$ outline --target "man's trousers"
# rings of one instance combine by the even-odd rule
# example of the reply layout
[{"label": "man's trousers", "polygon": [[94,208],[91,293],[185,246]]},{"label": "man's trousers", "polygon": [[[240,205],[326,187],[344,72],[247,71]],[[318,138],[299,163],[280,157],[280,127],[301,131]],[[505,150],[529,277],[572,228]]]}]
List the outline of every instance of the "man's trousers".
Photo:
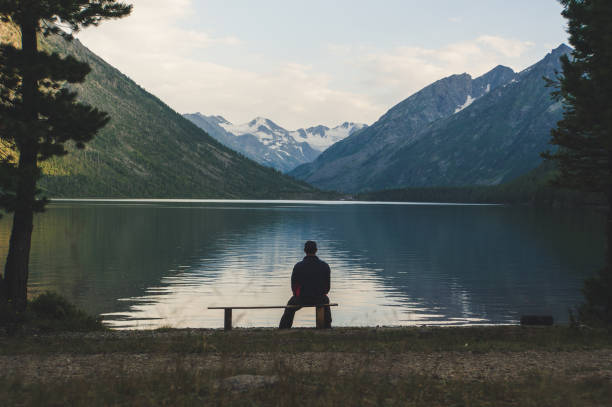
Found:
[{"label": "man's trousers", "polygon": [[[331,302],[326,294],[322,296],[312,297],[302,297],[292,296],[286,305],[298,305],[300,307],[290,308],[286,308],[280,321],[279,328],[282,329],[287,329],[292,327],[294,316],[297,310],[301,309],[301,306],[308,305],[328,304]],[[331,328],[331,323],[332,321],[330,307],[324,307],[324,328]]]}]

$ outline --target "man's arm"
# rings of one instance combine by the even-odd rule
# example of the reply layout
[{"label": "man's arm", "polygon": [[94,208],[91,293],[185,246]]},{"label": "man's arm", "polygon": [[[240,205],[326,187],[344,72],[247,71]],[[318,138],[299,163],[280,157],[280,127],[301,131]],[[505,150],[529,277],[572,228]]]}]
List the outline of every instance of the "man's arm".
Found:
[{"label": "man's arm", "polygon": [[330,290],[330,269],[328,265],[327,264],[326,271],[326,285],[325,294],[328,294]]},{"label": "man's arm", "polygon": [[298,273],[295,266],[294,266],[291,278],[291,286],[294,297],[295,296],[299,297],[300,295],[301,289],[301,285],[298,279]]}]

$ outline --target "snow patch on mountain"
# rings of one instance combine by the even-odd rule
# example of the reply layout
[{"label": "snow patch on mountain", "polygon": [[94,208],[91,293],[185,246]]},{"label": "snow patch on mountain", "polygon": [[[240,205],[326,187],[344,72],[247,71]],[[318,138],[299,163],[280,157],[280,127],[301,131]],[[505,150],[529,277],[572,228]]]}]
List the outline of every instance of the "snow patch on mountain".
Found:
[{"label": "snow patch on mountain", "polygon": [[[477,98],[473,98],[471,95],[467,95],[467,96],[466,100],[464,104],[460,106],[455,109],[454,113],[457,113],[461,111],[466,108],[474,102]],[[487,92],[489,90],[488,88]]]},{"label": "snow patch on mountain", "polygon": [[288,132],[270,120],[261,117],[257,117],[249,122],[237,125],[227,122],[218,124],[227,132],[235,136],[240,136],[248,134],[255,136],[262,144],[272,147],[273,146],[279,147],[279,143],[288,142],[287,136]]},{"label": "snow patch on mountain", "polygon": [[304,141],[310,145],[314,149],[322,152],[335,143],[347,137],[357,131],[367,127],[365,124],[359,123],[346,122],[341,125],[335,127],[331,129],[325,126],[318,126],[305,129],[301,129],[291,132],[289,134],[297,140]]},{"label": "snow patch on mountain", "polygon": [[366,127],[366,124],[358,123],[346,122],[331,129],[323,125],[292,131],[288,131],[268,119],[257,117],[249,122],[241,124],[235,125],[226,121],[218,123],[222,128],[229,133],[235,136],[240,136],[248,134],[255,136],[261,143],[271,148],[276,149],[280,148],[282,144],[289,144],[306,142],[312,149],[322,152],[333,144],[347,137],[356,131]]}]

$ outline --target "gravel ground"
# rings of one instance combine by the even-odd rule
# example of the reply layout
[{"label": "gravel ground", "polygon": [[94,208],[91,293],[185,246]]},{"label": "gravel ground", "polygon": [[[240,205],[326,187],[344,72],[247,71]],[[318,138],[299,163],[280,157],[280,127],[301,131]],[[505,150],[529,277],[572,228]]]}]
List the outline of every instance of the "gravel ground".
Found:
[{"label": "gravel ground", "polygon": [[443,379],[460,378],[464,380],[510,380],[531,373],[543,374],[572,380],[587,377],[599,376],[612,381],[612,349],[589,351],[557,352],[532,351],[507,353],[495,352],[483,353],[457,352],[403,353],[399,354],[308,352],[294,354],[260,353],[226,356],[215,354],[196,355],[174,354],[119,354],[67,355],[34,355],[0,356],[1,375],[16,375],[27,382],[54,380],[70,380],[77,377],[92,378],[102,375],[108,376],[137,375],[147,372],[160,371],[172,371],[178,367],[191,370],[208,370],[229,369],[233,373],[246,372],[271,373],[280,365],[302,372],[327,372],[340,375],[361,373],[388,374],[400,378],[404,375],[422,374]]}]

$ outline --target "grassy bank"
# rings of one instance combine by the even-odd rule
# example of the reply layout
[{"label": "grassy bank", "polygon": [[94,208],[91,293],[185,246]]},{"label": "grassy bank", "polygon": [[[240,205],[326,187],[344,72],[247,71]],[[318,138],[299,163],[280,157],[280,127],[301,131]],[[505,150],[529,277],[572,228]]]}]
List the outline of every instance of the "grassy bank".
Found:
[{"label": "grassy bank", "polygon": [[[517,406],[604,406],[612,399],[612,336],[604,331],[563,327],[529,328],[513,326],[457,328],[337,328],[330,331],[307,329],[280,331],[273,329],[239,329],[229,332],[214,330],[173,330],[114,332],[110,331],[0,336],[0,390],[6,405],[222,405],[250,406],[257,405],[312,405]],[[265,381],[257,385],[234,387],[231,381],[244,375]]]},{"label": "grassy bank", "polygon": [[467,352],[472,353],[501,352],[548,351],[567,352],[585,350],[612,349],[612,335],[604,331],[587,329],[573,329],[563,326],[545,327],[491,326],[487,327],[466,327],[444,328],[425,327],[389,328],[336,328],[332,330],[296,329],[289,331],[280,331],[273,329],[239,329],[228,332],[220,330],[177,330],[169,329],[150,331],[112,331],[83,333],[58,333],[54,334],[5,336],[0,337],[0,355],[41,354],[63,354],[134,353],[146,354],[155,353],[197,354],[206,353],[231,354],[266,353],[346,352],[369,353],[373,352],[388,353],[423,352]]}]

